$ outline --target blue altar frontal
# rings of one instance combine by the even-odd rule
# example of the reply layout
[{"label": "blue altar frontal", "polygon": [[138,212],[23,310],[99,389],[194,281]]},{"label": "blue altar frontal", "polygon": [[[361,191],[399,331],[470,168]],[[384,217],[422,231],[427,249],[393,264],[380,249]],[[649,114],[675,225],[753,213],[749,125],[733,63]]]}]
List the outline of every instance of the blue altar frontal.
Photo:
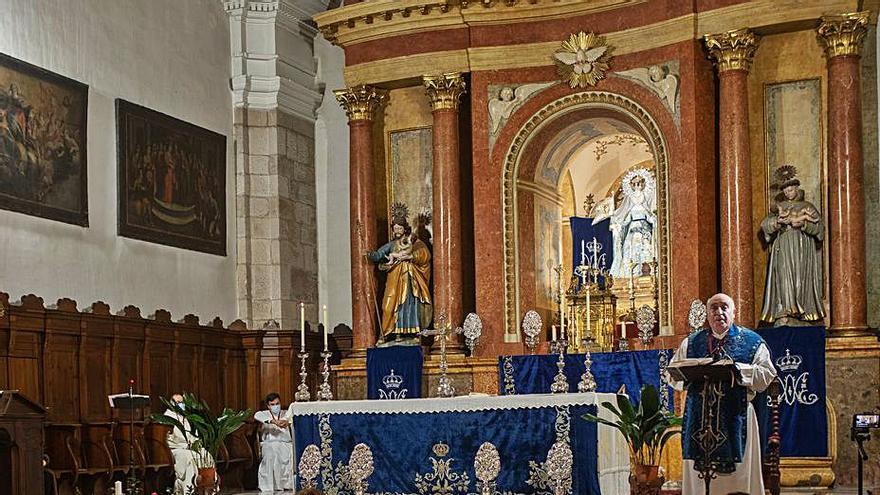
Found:
[{"label": "blue altar frontal", "polygon": [[[570,493],[581,495],[600,495],[597,425],[582,418],[586,413],[597,414],[597,401],[611,400],[609,393],[510,396],[468,396],[446,399],[426,399],[295,403],[293,407],[296,457],[300,459],[306,447],[313,444],[321,451],[321,463],[317,484],[325,493],[352,494],[346,480],[347,465],[355,444],[364,443],[372,450],[375,470],[368,480],[368,493],[379,495],[464,494],[477,492],[474,462],[477,451],[484,442],[490,442],[498,450],[501,466],[496,481],[496,493],[512,495],[518,494],[551,493],[545,463],[550,447],[558,441],[568,442],[573,455]],[[602,453],[603,459],[609,458],[611,450],[618,450],[616,459],[627,456],[618,445],[606,445]],[[628,468],[617,466],[617,472]]]}]

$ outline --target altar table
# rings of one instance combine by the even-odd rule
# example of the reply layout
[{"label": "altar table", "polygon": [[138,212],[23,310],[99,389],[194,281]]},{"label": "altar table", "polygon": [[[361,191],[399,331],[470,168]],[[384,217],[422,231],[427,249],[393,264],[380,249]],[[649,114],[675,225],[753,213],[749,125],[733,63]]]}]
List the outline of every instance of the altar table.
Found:
[{"label": "altar table", "polygon": [[[568,442],[573,452],[572,494],[589,495],[628,493],[629,452],[622,436],[612,428],[584,420],[582,415],[596,412],[598,403],[615,400],[613,394],[575,393],[571,394],[507,396],[467,396],[445,399],[438,398],[399,400],[310,402],[293,404],[296,460],[310,443],[320,448],[322,460],[317,485],[326,493],[351,494],[345,479],[345,469],[354,446],[364,442],[372,451],[375,470],[368,480],[368,493],[375,495],[467,494],[477,492],[474,461],[477,450],[485,442],[491,442],[500,453],[501,469],[496,481],[497,493],[505,495],[550,493],[550,489],[542,482],[543,466],[550,448],[558,439]],[[600,418],[612,417],[604,408],[598,407]]]}]

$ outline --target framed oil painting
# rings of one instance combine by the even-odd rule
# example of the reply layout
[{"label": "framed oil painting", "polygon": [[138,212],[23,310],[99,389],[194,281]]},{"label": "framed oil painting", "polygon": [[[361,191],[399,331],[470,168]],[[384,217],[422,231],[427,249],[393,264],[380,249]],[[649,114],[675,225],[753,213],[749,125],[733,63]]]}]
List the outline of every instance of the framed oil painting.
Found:
[{"label": "framed oil painting", "polygon": [[82,226],[88,226],[87,176],[86,169],[86,142],[88,86],[76,81],[0,53],[0,208]]},{"label": "framed oil painting", "polygon": [[116,102],[117,124],[117,151],[119,190],[118,231],[121,236],[219,255],[226,255],[226,140],[225,136],[117,98]]}]

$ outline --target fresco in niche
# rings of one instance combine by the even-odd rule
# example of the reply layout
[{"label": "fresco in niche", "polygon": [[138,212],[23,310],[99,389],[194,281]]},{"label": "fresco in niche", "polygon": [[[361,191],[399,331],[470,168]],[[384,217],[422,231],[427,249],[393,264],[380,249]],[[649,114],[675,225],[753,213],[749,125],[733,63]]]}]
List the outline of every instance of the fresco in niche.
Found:
[{"label": "fresco in niche", "polygon": [[773,204],[775,192],[770,186],[774,170],[781,165],[790,164],[797,168],[799,179],[807,200],[816,205],[820,212],[824,212],[822,152],[822,110],[821,87],[819,78],[771,84],[765,86],[766,149],[767,205]]},{"label": "fresco in niche", "polygon": [[[390,161],[389,182],[390,204],[399,203],[406,204],[412,213],[413,228],[426,231],[432,234],[432,227],[429,221],[433,206],[432,185],[432,129],[428,127],[389,132]],[[424,237],[425,232],[418,233],[420,238]],[[429,238],[422,241],[430,242]]]},{"label": "fresco in niche", "polygon": [[543,183],[555,189],[560,180],[564,165],[570,162],[575,154],[581,150],[584,144],[601,136],[608,136],[618,134],[633,134],[634,130],[621,122],[604,119],[592,119],[576,123],[560,132],[560,136],[549,145],[539,160],[540,165],[536,177],[536,182]]},{"label": "fresco in niche", "polygon": [[534,203],[536,208],[535,221],[536,228],[535,247],[535,266],[537,287],[536,300],[538,307],[552,308],[556,305],[554,296],[557,289],[557,277],[554,267],[561,263],[560,242],[560,211],[559,207],[540,197],[535,197]]},{"label": "fresco in niche", "polygon": [[119,194],[119,212],[118,227],[119,235],[172,246],[220,255],[226,255],[226,140],[225,136],[117,98],[117,126]]},{"label": "fresco in niche", "polygon": [[84,226],[88,225],[86,158],[86,131],[88,86],[13,58],[0,54],[0,208]]}]

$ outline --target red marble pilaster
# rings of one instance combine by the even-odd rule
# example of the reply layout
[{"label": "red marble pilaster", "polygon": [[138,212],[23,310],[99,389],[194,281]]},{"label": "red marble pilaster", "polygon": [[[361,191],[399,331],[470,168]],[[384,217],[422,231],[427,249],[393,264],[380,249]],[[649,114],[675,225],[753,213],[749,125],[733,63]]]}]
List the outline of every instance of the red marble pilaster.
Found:
[{"label": "red marble pilaster", "polygon": [[752,238],[751,177],[750,164],[748,92],[747,79],[751,61],[757,47],[758,37],[746,29],[705,36],[705,41],[711,55],[715,59],[719,75],[719,163],[721,255],[721,287],[734,301],[737,308],[738,319],[747,326],[754,326],[755,320]]},{"label": "red marble pilaster", "polygon": [[438,76],[424,76],[423,81],[432,106],[433,120],[433,214],[432,218],[433,226],[434,307],[435,317],[445,314],[449,323],[455,328],[463,323],[462,286],[462,254],[459,139],[458,124],[458,100],[465,90],[465,83],[460,73],[449,73]]},{"label": "red marble pilaster", "polygon": [[818,31],[820,39],[825,46],[828,63],[828,170],[830,198],[829,211],[830,248],[831,330],[837,332],[863,333],[867,328],[865,230],[865,211],[863,187],[863,167],[860,68],[860,53],[864,37],[867,32],[868,12],[835,16],[824,16]]},{"label": "red marble pilaster", "polygon": [[344,90],[335,91],[336,98],[345,109],[349,119],[350,137],[350,226],[351,258],[353,347],[356,352],[364,352],[366,348],[375,346],[379,329],[377,284],[374,267],[365,256],[366,252],[377,245],[377,236],[375,218],[373,170],[373,147],[372,124],[376,109],[387,97],[386,93],[364,85]]}]

